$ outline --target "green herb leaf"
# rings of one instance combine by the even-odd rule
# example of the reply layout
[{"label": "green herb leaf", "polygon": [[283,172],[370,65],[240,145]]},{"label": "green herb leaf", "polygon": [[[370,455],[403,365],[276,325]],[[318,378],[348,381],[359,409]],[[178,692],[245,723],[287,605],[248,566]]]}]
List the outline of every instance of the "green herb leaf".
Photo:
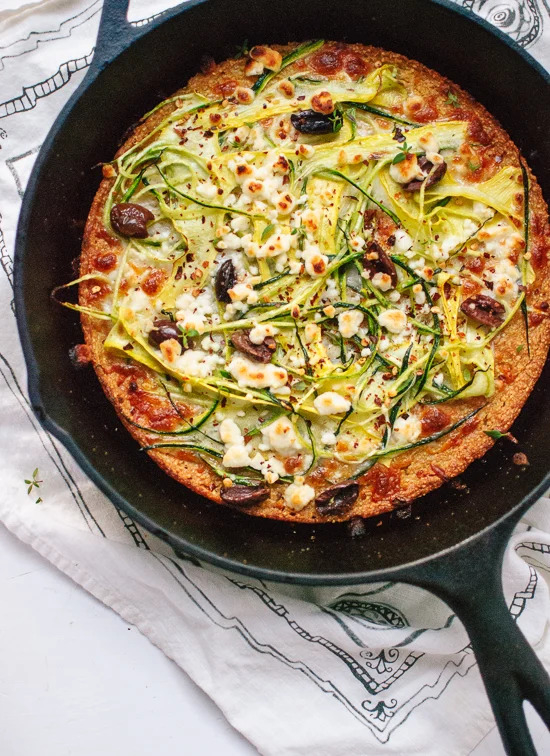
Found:
[{"label": "green herb leaf", "polygon": [[43,481],[38,479],[39,469],[35,468],[32,474],[32,479],[24,479],[24,483],[28,486],[27,490],[27,494],[30,495],[34,488],[38,489]]},{"label": "green herb leaf", "polygon": [[264,229],[261,235],[261,242],[264,242],[272,233],[275,228],[275,224],[268,224]]},{"label": "green herb leaf", "polygon": [[451,105],[454,107],[458,107],[459,105],[459,100],[457,96],[457,95],[450,91],[449,90],[447,97],[446,101],[445,99],[445,104]]},{"label": "green herb leaf", "polygon": [[405,160],[406,156],[406,152],[400,152],[392,159],[392,164],[397,164]]},{"label": "green herb leaf", "polygon": [[484,433],[490,437],[495,440],[499,440],[500,439],[505,438],[515,444],[518,444],[518,440],[509,432],[502,432],[496,429],[494,430],[485,430]]},{"label": "green herb leaf", "polygon": [[340,108],[336,108],[333,113],[329,117],[330,122],[331,120],[332,126],[332,130],[334,134],[340,131],[343,125],[344,121],[342,112]]}]

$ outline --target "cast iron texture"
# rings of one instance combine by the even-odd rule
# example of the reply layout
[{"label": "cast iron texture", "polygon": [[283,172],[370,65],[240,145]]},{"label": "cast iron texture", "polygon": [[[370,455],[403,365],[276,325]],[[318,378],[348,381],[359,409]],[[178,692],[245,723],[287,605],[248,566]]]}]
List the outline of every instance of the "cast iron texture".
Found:
[{"label": "cast iron texture", "polygon": [[318,0],[249,0],[244,14],[241,0],[202,0],[168,12],[147,27],[133,28],[125,22],[126,0],[106,0],[94,62],[85,80],[59,116],[42,149],[29,182],[19,223],[16,257],[16,309],[28,369],[31,404],[44,425],[64,443],[90,477],[125,512],[180,551],[233,570],[270,580],[315,584],[346,584],[392,579],[423,585],[446,600],[466,623],[509,754],[534,754],[520,702],[528,697],[548,723],[550,719],[549,678],[509,616],[500,587],[500,566],[505,542],[519,516],[548,487],[550,406],[547,369],[513,429],[531,465],[521,470],[511,463],[512,449],[501,443],[463,475],[464,490],[441,489],[417,502],[409,519],[394,515],[369,521],[367,537],[350,540],[346,526],[293,526],[251,518],[207,502],[170,479],[141,451],[120,424],[91,371],[73,371],[68,356],[69,348],[83,339],[77,319],[50,301],[51,289],[72,277],[70,262],[79,254],[83,225],[102,174],[96,164],[111,158],[129,125],[184,83],[198,68],[201,56],[207,52],[219,60],[229,56],[243,40],[282,42],[320,37],[364,42],[399,51],[432,67],[464,86],[502,122],[533,168],[548,199],[550,192],[550,146],[546,126],[550,121],[549,77],[533,60],[487,24],[473,21],[448,3],[423,0],[324,0],[321,14]]}]

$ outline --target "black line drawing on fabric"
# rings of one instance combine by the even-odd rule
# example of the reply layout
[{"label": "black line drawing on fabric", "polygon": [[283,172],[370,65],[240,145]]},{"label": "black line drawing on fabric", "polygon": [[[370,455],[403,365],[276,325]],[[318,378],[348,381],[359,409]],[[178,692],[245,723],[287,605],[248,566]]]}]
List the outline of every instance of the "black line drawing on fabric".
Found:
[{"label": "black line drawing on fabric", "polygon": [[[362,703],[363,708],[373,714],[374,718],[384,722],[395,714],[390,709],[394,709],[397,704],[397,700],[393,699],[388,703],[382,700],[376,703],[367,700]],[[367,705],[373,703],[372,709]]]},{"label": "black line drawing on fabric", "polygon": [[[2,217],[0,214],[0,262],[13,291],[14,284],[13,273],[13,260],[7,249],[1,225]],[[13,297],[12,299],[10,305],[13,312],[15,312],[15,305]]]},{"label": "black line drawing on fabric", "polygon": [[22,95],[2,103],[0,103],[0,119],[7,117],[16,113],[28,111],[34,108],[38,100],[51,94],[58,91],[68,83],[74,74],[86,68],[90,65],[93,55],[93,49],[88,55],[67,61],[61,65],[56,73],[44,80],[33,85],[23,87],[23,91]]},{"label": "black line drawing on fabric", "polygon": [[355,594],[344,594],[330,604],[328,608],[345,615],[361,623],[374,624],[386,627],[402,628],[409,625],[408,621],[401,612],[389,605],[382,603],[376,603],[362,600],[362,596]]},{"label": "black line drawing on fabric", "polygon": [[375,692],[379,693],[391,687],[391,685],[401,677],[419,660],[426,655],[422,652],[411,651],[395,672],[393,673],[387,678],[378,684]]},{"label": "black line drawing on fabric", "polygon": [[150,548],[135,522],[125,513],[119,508],[115,506],[115,508],[126,530],[128,531],[132,538],[136,547],[149,551]]},{"label": "black line drawing on fabric", "polygon": [[[234,615],[228,617],[216,607],[211,600],[182,567],[173,559],[149,552],[160,563],[182,589],[193,604],[219,628],[235,630],[253,650],[268,655],[289,667],[305,675],[322,691],[344,706],[354,718],[369,729],[379,742],[388,742],[392,733],[408,719],[416,708],[429,699],[437,700],[444,692],[456,674],[463,678],[476,663],[469,646],[446,662],[433,682],[424,684],[395,710],[394,717],[406,706],[411,706],[403,717],[395,719],[388,717],[382,722],[376,718],[376,711],[369,713],[363,706],[363,701],[357,706],[330,680],[323,679],[305,662],[289,658],[278,649],[269,644],[259,642],[241,620]],[[271,600],[271,605],[266,603],[267,608],[281,607],[276,613],[287,612],[285,607]],[[236,586],[253,590],[253,586],[241,584],[225,575],[228,582],[234,582]],[[170,569],[167,562],[177,571],[178,576]],[[196,591],[200,595],[196,598],[191,591]],[[445,674],[450,676],[443,682]],[[441,684],[442,688],[434,692]],[[418,697],[421,699],[411,704]],[[364,700],[372,702],[373,698]]]},{"label": "black line drawing on fabric", "polygon": [[162,16],[166,11],[161,12],[157,13],[146,18],[140,19],[139,20],[130,22],[131,26],[138,28],[146,25],[156,19]]},{"label": "black line drawing on fabric", "polygon": [[[39,145],[19,155],[6,159],[6,164],[12,176],[13,176],[17,191],[20,197],[23,198],[25,189],[24,186],[25,182],[19,173],[17,164],[21,161],[25,160],[30,157],[35,155],[41,150],[41,145]],[[31,169],[34,162],[34,159],[32,159],[30,167]]]},{"label": "black line drawing on fabric", "polygon": [[509,608],[512,618],[517,621],[519,617],[525,609],[527,601],[528,600],[533,598],[536,590],[538,580],[538,576],[535,569],[529,564],[529,580],[527,585],[523,591],[517,591],[514,596]]},{"label": "black line drawing on fabric", "polygon": [[488,21],[497,28],[508,35],[522,47],[527,47],[534,43],[542,34],[543,22],[541,11],[538,5],[538,0],[456,0],[462,7]]},{"label": "black line drawing on fabric", "polygon": [[54,439],[49,433],[42,428],[31,409],[29,401],[22,391],[14,371],[6,358],[0,353],[0,361],[4,366],[0,365],[0,374],[4,380],[9,390],[25,414],[28,421],[39,438],[42,446],[57,469],[68,488],[71,495],[90,531],[105,536],[104,532],[89,508],[76,482],[65,464]]},{"label": "black line drawing on fabric", "polygon": [[515,546],[516,553],[523,548],[544,554],[550,554],[550,545],[542,543],[532,542],[521,542]]},{"label": "black line drawing on fabric", "polygon": [[[90,67],[96,47],[92,47],[89,53],[83,56],[66,61],[61,64],[56,72],[44,80],[24,87],[21,96],[0,103],[0,119],[10,116],[16,113],[32,110],[40,99],[58,91],[66,85],[76,73]],[[93,8],[95,10],[80,22],[69,27],[68,31],[61,36],[70,37],[74,29],[91,20],[101,10],[101,2],[96,9],[97,3],[93,4],[80,14],[61,23],[58,32],[63,31],[64,24],[69,23]],[[10,57],[17,57],[31,51],[40,43],[46,43],[60,38],[59,33],[58,36],[47,39],[37,39],[34,46],[12,56],[4,54],[0,59],[0,70],[2,70],[2,61]],[[144,26],[165,13],[161,12],[140,20],[131,22],[131,27],[138,28]],[[45,34],[54,34],[54,32],[45,32]],[[15,43],[3,49],[8,49]],[[25,40],[18,40],[19,44]]]},{"label": "black line drawing on fabric", "polygon": [[[102,0],[94,0],[91,4],[78,13],[63,20],[59,24],[56,28],[40,31],[32,31],[26,36],[13,41],[7,45],[0,45],[0,52],[12,50],[10,54],[4,54],[0,55],[0,72],[3,68],[3,61],[12,58],[19,57],[38,48],[40,46],[52,41],[69,38],[73,30],[83,25],[100,12],[102,5]],[[19,47],[25,48],[18,52],[12,52]]]},{"label": "black line drawing on fabric", "polygon": [[393,665],[399,658],[399,651],[395,648],[391,648],[383,649],[377,654],[373,651],[366,649],[360,652],[360,656],[365,659],[365,664],[367,667],[375,669],[380,675],[392,671]]}]

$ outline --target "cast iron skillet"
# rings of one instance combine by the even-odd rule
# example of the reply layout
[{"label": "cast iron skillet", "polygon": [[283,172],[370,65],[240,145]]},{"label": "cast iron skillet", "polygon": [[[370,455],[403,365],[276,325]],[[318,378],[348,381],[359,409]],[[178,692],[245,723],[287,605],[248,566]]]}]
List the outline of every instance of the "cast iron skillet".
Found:
[{"label": "cast iron skillet", "polygon": [[16,312],[29,374],[29,389],[33,408],[43,425],[63,442],[84,470],[118,507],[180,551],[231,570],[268,580],[308,584],[345,585],[385,580],[403,581],[425,587],[443,599],[458,614],[468,632],[508,754],[535,755],[521,704],[528,699],[550,727],[550,688],[547,674],[510,616],[501,588],[502,551],[518,519],[550,484],[550,403],[548,366],[513,429],[531,465],[522,471],[511,463],[512,449],[501,443],[464,473],[465,490],[439,490],[415,503],[411,518],[388,516],[367,523],[367,536],[351,540],[346,526],[297,526],[251,518],[205,501],[170,479],[138,449],[121,425],[91,371],[73,371],[68,358],[69,348],[83,339],[77,320],[49,301],[52,287],[71,278],[70,261],[79,255],[82,228],[101,175],[97,164],[112,157],[127,127],[196,72],[205,52],[222,61],[246,38],[251,44],[317,38],[358,41],[401,52],[430,66],[464,86],[499,119],[525,155],[550,200],[550,142],[546,134],[550,116],[550,78],[536,62],[489,25],[440,0],[322,0],[226,0],[192,0],[138,28],[126,22],[127,0],[105,0],[94,61],[85,79],[58,117],[36,161],[21,210],[16,249]]}]

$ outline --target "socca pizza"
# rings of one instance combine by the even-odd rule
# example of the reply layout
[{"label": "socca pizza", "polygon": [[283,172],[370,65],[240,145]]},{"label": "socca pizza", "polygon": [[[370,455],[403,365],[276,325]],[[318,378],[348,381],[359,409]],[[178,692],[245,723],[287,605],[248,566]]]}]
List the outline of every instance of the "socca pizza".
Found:
[{"label": "socca pizza", "polygon": [[509,428],[527,398],[543,366],[550,339],[547,210],[538,185],[519,152],[498,123],[462,89],[431,70],[400,55],[371,47],[319,41],[283,46],[258,46],[218,65],[209,59],[185,88],[147,114],[108,165],[87,222],[81,260],[79,301],[87,352],[106,393],[128,430],[158,465],[183,484],[210,499],[260,516],[300,522],[334,521],[379,514],[425,494],[461,472]]}]

